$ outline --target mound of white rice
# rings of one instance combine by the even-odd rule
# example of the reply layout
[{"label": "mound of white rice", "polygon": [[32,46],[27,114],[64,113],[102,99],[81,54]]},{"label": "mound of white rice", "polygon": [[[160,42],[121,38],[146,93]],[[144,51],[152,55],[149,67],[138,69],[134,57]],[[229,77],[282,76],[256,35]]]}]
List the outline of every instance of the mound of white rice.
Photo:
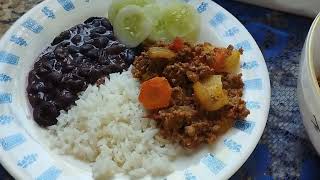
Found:
[{"label": "mound of white rice", "polygon": [[178,150],[173,145],[160,143],[155,137],[158,131],[153,120],[145,118],[145,111],[138,101],[139,87],[139,82],[133,78],[130,71],[119,74],[111,74],[110,79],[106,84],[99,87],[93,86],[88,87],[82,94],[74,107],[67,112],[62,112],[58,119],[58,124],[54,126],[50,127],[49,134],[51,145],[62,153],[72,155],[81,160],[93,163],[93,174],[95,179],[105,179],[119,173],[124,173],[136,178],[144,176],[148,174],[155,176],[162,176],[168,174],[173,170],[172,160],[175,156]]}]

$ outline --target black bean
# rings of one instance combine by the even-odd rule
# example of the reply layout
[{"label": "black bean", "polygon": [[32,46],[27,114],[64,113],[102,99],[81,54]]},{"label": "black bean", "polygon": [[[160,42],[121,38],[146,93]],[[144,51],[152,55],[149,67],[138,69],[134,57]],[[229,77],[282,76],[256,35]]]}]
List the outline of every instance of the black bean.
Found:
[{"label": "black bean", "polygon": [[68,80],[73,78],[74,75],[71,73],[65,73],[65,75],[64,73],[61,81],[63,82],[63,83]]},{"label": "black bean", "polygon": [[78,97],[71,92],[65,89],[63,90],[57,94],[56,101],[58,105],[62,108],[64,108],[70,104],[72,104],[77,98]]},{"label": "black bean", "polygon": [[29,72],[28,77],[28,82],[31,83],[37,80],[39,80],[39,78],[34,70],[33,70]]},{"label": "black bean", "polygon": [[82,56],[78,56],[73,59],[74,62],[78,64],[80,64],[84,62],[85,57],[81,55]]},{"label": "black bean", "polygon": [[125,60],[127,64],[132,64],[135,59],[135,52],[134,51],[130,49],[126,49],[124,55],[123,59]]},{"label": "black bean", "polygon": [[83,66],[85,67],[80,67],[79,70],[79,75],[83,76],[84,77],[90,76],[89,75],[89,74],[92,68],[91,67]]},{"label": "black bean", "polygon": [[100,34],[96,33],[92,33],[89,35],[91,39],[97,38],[103,36]]},{"label": "black bean", "polygon": [[78,53],[71,54],[72,59],[74,59],[80,56],[82,56],[82,54],[80,52]]},{"label": "black bean", "polygon": [[29,89],[29,92],[45,92],[47,87],[45,86],[44,82],[35,82],[31,84],[28,89]]},{"label": "black bean", "polygon": [[93,43],[93,39],[90,37],[84,39],[87,39],[85,40],[84,40],[84,44],[92,44]]},{"label": "black bean", "polygon": [[[55,87],[52,82],[48,81],[44,83],[45,87],[45,91],[43,92],[48,92],[53,89],[55,88]],[[50,93],[49,92],[49,94],[50,94]]]},{"label": "black bean", "polygon": [[70,31],[69,30],[62,32],[60,35],[63,39],[68,40],[66,39],[70,39],[71,35]]},{"label": "black bean", "polygon": [[92,43],[96,48],[103,48],[107,46],[109,41],[109,39],[105,37],[98,37],[100,38],[95,38]]},{"label": "black bean", "polygon": [[89,71],[89,76],[92,80],[94,82],[101,76],[102,72],[103,71],[99,71],[98,69],[91,69],[90,73]]},{"label": "black bean", "polygon": [[105,36],[110,40],[116,40],[116,39],[113,32],[111,31],[107,31],[104,36]]},{"label": "black bean", "polygon": [[57,47],[54,52],[54,54],[56,55],[56,59],[57,58],[63,59],[68,56],[68,52],[65,48],[61,47]]},{"label": "black bean", "polygon": [[67,65],[66,64],[62,70],[63,73],[67,73],[72,71],[75,67],[74,65],[70,64]]},{"label": "black bean", "polygon": [[57,123],[56,117],[60,114],[59,113],[54,104],[49,102],[45,102],[45,101],[41,103],[40,106],[34,108],[33,115],[36,122],[41,126],[45,127],[53,125]]},{"label": "black bean", "polygon": [[50,70],[49,70],[43,67],[41,67],[37,69],[37,74],[39,77],[43,77],[50,72],[52,71]]},{"label": "black bean", "polygon": [[77,45],[81,42],[82,38],[81,36],[77,34],[77,35],[74,36],[71,40],[72,43],[76,45]]},{"label": "black bean", "polygon": [[112,45],[111,47],[109,47],[104,51],[108,52],[106,53],[112,55],[121,53],[122,51],[126,49],[126,47],[124,45],[120,44],[116,45]]},{"label": "black bean", "polygon": [[55,38],[51,44],[53,46],[58,44],[64,40],[62,37],[59,36]]},{"label": "black bean", "polygon": [[122,67],[120,65],[116,64],[112,64],[107,66],[110,70],[110,73],[122,72]]},{"label": "black bean", "polygon": [[70,31],[68,30],[63,32],[59,35],[59,36],[55,38],[51,44],[53,46],[60,43],[65,40],[70,39],[71,35]]},{"label": "black bean", "polygon": [[95,27],[99,27],[101,24],[100,20],[96,19],[94,20],[93,20],[91,24]]},{"label": "black bean", "polygon": [[87,27],[86,25],[80,24],[76,26],[77,28],[77,32],[75,33],[79,34],[83,32]]},{"label": "black bean", "polygon": [[[42,92],[39,93],[34,93],[36,94],[32,93],[29,93],[28,96],[29,101],[32,106],[38,105],[41,101],[42,99],[43,94]],[[41,97],[40,93],[42,94],[42,95]]]},{"label": "black bean", "polygon": [[91,17],[89,18],[85,21],[83,22],[86,24],[88,24],[92,22],[93,20],[98,19],[102,19],[99,17]]},{"label": "black bean", "polygon": [[101,21],[101,25],[103,26],[108,30],[112,31],[113,29],[111,24],[109,20],[105,18],[104,17]]},{"label": "black bean", "polygon": [[68,79],[70,80],[66,81],[67,85],[67,87],[71,90],[79,92],[83,90],[84,90],[84,88],[86,84],[83,80],[77,79]]},{"label": "black bean", "polygon": [[[41,57],[44,58],[46,59],[44,60],[53,59],[55,58],[55,54],[53,52],[49,52],[45,54]],[[51,49],[51,51],[52,51],[52,50]]]},{"label": "black bean", "polygon": [[37,61],[34,65],[33,67],[36,71],[37,70],[43,67],[42,64],[43,63],[41,62],[48,61],[48,59],[44,59],[44,57],[41,61]]},{"label": "black bean", "polygon": [[56,61],[55,59],[51,59],[51,60],[46,61],[42,63],[42,67],[48,70],[48,71],[52,71],[54,67],[54,65]]},{"label": "black bean", "polygon": [[63,64],[59,61],[55,63],[54,62],[54,66],[53,70],[57,71],[61,71],[62,67],[63,69]]},{"label": "black bean", "polygon": [[114,40],[110,40],[109,42],[109,46],[107,47],[111,47],[121,44],[119,41]]},{"label": "black bean", "polygon": [[68,52],[71,54],[75,54],[79,52],[80,50],[80,48],[76,46],[72,45],[68,46]]},{"label": "black bean", "polygon": [[93,29],[89,32],[92,34],[93,33],[103,34],[106,33],[107,29],[104,27],[97,27]]},{"label": "black bean", "polygon": [[69,41],[68,41],[64,41],[60,43],[59,46],[62,47],[66,47],[71,44],[70,43]]},{"label": "black bean", "polygon": [[47,77],[47,78],[55,83],[59,83],[62,78],[62,73],[58,72],[59,71],[56,71],[49,73]]},{"label": "black bean", "polygon": [[89,50],[94,49],[94,46],[90,44],[85,44],[80,47],[80,52],[83,54],[87,53]]},{"label": "black bean", "polygon": [[90,50],[86,53],[84,54],[87,56],[94,59],[95,58],[96,60],[99,56],[99,50],[97,49],[92,49]]},{"label": "black bean", "polygon": [[46,61],[49,59],[42,57],[40,60],[36,61],[34,65],[34,69],[40,69],[38,68],[42,67],[42,62]]},{"label": "black bean", "polygon": [[109,65],[111,63],[107,54],[106,56],[105,53],[102,53],[102,56],[101,54],[98,60],[99,64],[104,65]]}]

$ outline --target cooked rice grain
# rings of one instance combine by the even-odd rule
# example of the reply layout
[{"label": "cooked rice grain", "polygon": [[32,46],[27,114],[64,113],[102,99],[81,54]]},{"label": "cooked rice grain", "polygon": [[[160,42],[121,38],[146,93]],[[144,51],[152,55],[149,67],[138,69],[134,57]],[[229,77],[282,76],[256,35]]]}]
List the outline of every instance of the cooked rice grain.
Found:
[{"label": "cooked rice grain", "polygon": [[158,131],[155,121],[150,119],[144,118],[145,112],[138,100],[139,88],[139,82],[133,78],[130,70],[121,74],[118,73],[110,75],[110,79],[105,84],[98,87],[94,86],[89,86],[76,102],[76,106],[72,107],[68,112],[62,112],[58,119],[58,124],[49,129],[51,145],[62,153],[71,155],[81,160],[93,163],[93,174],[95,179],[105,179],[119,173],[123,173],[137,178],[142,177],[148,174],[155,176],[163,176],[173,171],[172,160],[178,152],[177,148],[167,143],[164,148],[161,143],[154,138]]}]

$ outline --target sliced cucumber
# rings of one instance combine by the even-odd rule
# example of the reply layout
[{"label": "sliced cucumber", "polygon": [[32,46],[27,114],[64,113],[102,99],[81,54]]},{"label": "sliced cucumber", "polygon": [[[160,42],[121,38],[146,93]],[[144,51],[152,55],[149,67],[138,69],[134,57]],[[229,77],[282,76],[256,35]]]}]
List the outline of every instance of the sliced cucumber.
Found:
[{"label": "sliced cucumber", "polygon": [[129,5],[135,5],[143,7],[144,6],[155,2],[155,0],[113,0],[110,7],[109,6],[108,17],[112,24],[113,23],[114,23],[115,18],[120,10],[125,7]]},{"label": "sliced cucumber", "polygon": [[115,19],[114,24],[114,31],[116,36],[119,40],[119,41],[123,43],[129,47],[135,47],[139,45],[141,43],[148,37],[151,32],[153,27],[153,23],[151,19],[145,15],[143,8],[140,7],[136,5],[128,5],[120,10]]},{"label": "sliced cucumber", "polygon": [[199,16],[196,11],[191,5],[184,3],[173,3],[173,5],[168,8],[164,13],[163,17],[166,22],[167,29],[171,36],[176,37],[183,37],[196,29],[198,21],[200,20]]},{"label": "sliced cucumber", "polygon": [[159,20],[162,14],[162,11],[160,5],[156,4],[147,4],[149,5],[145,5],[143,8],[145,13],[148,17],[152,18],[153,21],[156,22]]},{"label": "sliced cucumber", "polygon": [[183,39],[186,41],[191,42],[197,42],[199,38],[200,32],[200,20],[196,22],[195,27],[192,31],[181,37]]},{"label": "sliced cucumber", "polygon": [[143,7],[147,5],[152,4],[156,2],[155,0],[132,0],[134,1],[134,5],[137,5]]},{"label": "sliced cucumber", "polygon": [[162,9],[158,19],[155,23],[153,30],[148,38],[153,41],[160,41],[158,40],[167,41],[171,41],[176,37],[180,37],[187,41],[193,42],[197,40],[199,35],[200,25],[200,17],[192,6],[185,3],[173,2],[167,7],[163,4],[161,9]]},{"label": "sliced cucumber", "polygon": [[167,22],[164,20],[162,16],[154,23],[153,29],[149,37],[147,38],[153,41],[171,41],[174,37],[169,34],[167,26]]}]

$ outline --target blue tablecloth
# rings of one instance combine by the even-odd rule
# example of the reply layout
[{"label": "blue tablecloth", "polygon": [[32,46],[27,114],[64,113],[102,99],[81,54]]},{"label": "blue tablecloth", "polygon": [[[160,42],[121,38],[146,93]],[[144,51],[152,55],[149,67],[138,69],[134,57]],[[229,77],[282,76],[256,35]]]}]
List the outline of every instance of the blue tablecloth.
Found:
[{"label": "blue tablecloth", "polygon": [[[312,22],[312,19],[292,15],[241,3],[227,0],[214,0],[219,4],[236,16],[246,27],[256,40],[264,55],[270,75],[272,92],[270,112],[268,122],[265,131],[259,144],[248,160],[235,175],[231,178],[232,180],[245,179],[255,179],[259,180],[284,179],[320,180],[320,160],[312,146],[303,127],[298,105],[297,100],[296,91],[300,53],[309,28]],[[13,179],[0,165],[0,180],[6,180]]]}]

